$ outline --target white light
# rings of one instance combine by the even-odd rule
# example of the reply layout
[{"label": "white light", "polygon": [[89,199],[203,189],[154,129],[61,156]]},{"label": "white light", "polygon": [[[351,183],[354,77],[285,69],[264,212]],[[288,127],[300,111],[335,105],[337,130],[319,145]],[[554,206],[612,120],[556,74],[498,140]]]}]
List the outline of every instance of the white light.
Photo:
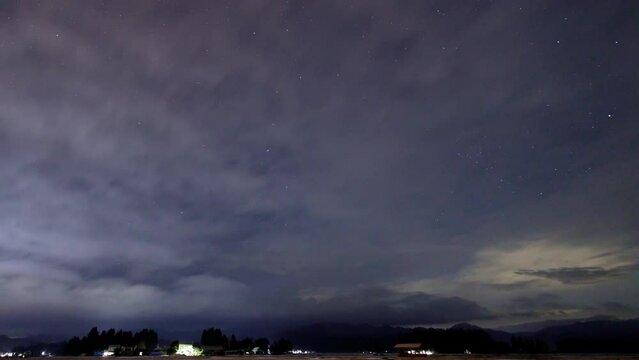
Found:
[{"label": "white light", "polygon": [[194,345],[188,344],[179,344],[176,353],[176,355],[192,356],[200,356],[202,353],[201,349],[199,349],[192,346]]},{"label": "white light", "polygon": [[290,351],[290,354],[298,355],[305,354],[310,354],[314,352],[307,350],[296,349],[294,349]]}]

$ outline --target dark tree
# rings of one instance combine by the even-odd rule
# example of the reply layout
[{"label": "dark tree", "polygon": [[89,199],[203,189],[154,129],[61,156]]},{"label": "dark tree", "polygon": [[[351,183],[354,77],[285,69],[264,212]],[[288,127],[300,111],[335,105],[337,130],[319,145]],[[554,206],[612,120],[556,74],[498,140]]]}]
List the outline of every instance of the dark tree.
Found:
[{"label": "dark tree", "polygon": [[179,341],[175,340],[177,341],[174,341],[170,344],[168,349],[167,350],[167,355],[174,355],[177,351],[179,345]]},{"label": "dark tree", "polygon": [[67,341],[63,346],[63,350],[62,351],[63,355],[77,356],[81,354],[83,351],[83,347],[82,340],[78,337],[76,336]]},{"label": "dark tree", "polygon": [[227,349],[229,345],[228,338],[223,333],[221,329],[215,328],[208,328],[210,329],[203,330],[200,341],[203,346],[221,346],[226,349]]},{"label": "dark tree", "polygon": [[97,328],[93,327],[85,337],[81,338],[75,337],[64,343],[59,355],[68,355],[75,356],[83,354],[90,355],[103,351],[110,345],[119,345],[122,347],[115,350],[115,356],[126,355],[138,355],[139,352],[147,353],[155,348],[158,343],[158,335],[153,329],[144,329],[136,333],[129,331],[110,329],[106,331],[99,332]]},{"label": "dark tree", "polygon": [[293,346],[292,342],[286,339],[283,338],[278,340],[271,345],[271,354],[276,355],[286,354],[292,350],[293,350]]},{"label": "dark tree", "polygon": [[144,349],[147,352],[151,351],[157,347],[158,341],[158,334],[154,330],[150,329],[143,329],[134,335],[134,341],[140,350]]},{"label": "dark tree", "polygon": [[255,344],[252,338],[248,337],[243,339],[238,343],[238,349],[240,349],[246,352],[249,351],[251,351],[255,345]]},{"label": "dark tree", "polygon": [[238,342],[234,334],[232,334],[230,339],[229,342],[229,349],[234,350],[238,349]]},{"label": "dark tree", "polygon": [[269,340],[265,338],[260,338],[255,341],[255,347],[258,347],[261,353],[265,353],[268,351],[269,347]]},{"label": "dark tree", "polygon": [[100,339],[100,334],[97,328],[98,327],[93,327],[89,332],[86,338],[85,348],[85,352],[89,354],[89,355],[93,355],[93,353],[97,351],[102,350],[102,347]]}]

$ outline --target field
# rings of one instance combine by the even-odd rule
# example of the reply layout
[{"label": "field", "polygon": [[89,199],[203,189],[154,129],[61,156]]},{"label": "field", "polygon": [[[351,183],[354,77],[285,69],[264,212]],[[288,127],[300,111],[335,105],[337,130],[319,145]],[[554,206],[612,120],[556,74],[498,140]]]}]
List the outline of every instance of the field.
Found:
[{"label": "field", "polygon": [[[343,355],[321,354],[315,354],[311,355],[271,356],[239,356],[197,357],[198,360],[397,360],[401,359],[412,360],[498,360],[546,360],[544,359],[556,360],[639,360],[639,354],[630,355],[620,354],[577,354],[573,355],[569,354],[525,355],[514,354],[510,355],[437,355],[417,357],[398,357],[394,355]],[[189,358],[181,356],[165,356],[163,357],[144,357],[143,360],[185,360]],[[82,359],[77,357],[56,357],[56,360],[77,360]],[[140,360],[140,357],[118,357],[117,360]],[[51,360],[51,358],[42,358],[39,360]]]}]

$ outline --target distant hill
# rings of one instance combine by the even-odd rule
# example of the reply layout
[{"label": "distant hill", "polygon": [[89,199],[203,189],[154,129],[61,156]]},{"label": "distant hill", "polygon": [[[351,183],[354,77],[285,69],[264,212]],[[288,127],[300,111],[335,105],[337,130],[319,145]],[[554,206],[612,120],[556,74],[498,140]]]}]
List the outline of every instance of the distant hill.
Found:
[{"label": "distant hill", "polygon": [[513,335],[514,334],[504,331],[491,329],[489,328],[482,328],[478,326],[472,324],[466,323],[461,323],[453,326],[448,329],[457,330],[480,330],[488,333],[494,341],[500,342],[509,343]]},{"label": "distant hill", "polygon": [[[542,343],[548,346],[549,351],[563,353],[639,353],[639,319],[621,320],[607,316],[598,316],[586,319],[561,320],[526,324],[510,327],[514,329],[537,329],[533,331],[512,332],[488,329],[484,329],[494,340],[499,341],[511,342],[511,346],[515,347],[512,343],[514,337],[520,342],[535,343]],[[461,328],[478,328],[472,325],[461,324]],[[542,326],[549,324],[551,326]]]},{"label": "distant hill", "polygon": [[[554,325],[537,329],[542,323],[516,325],[523,329],[535,328],[535,331],[507,331],[484,328],[468,323],[457,324],[447,329],[421,328],[412,329],[392,326],[378,326],[362,324],[328,323],[317,323],[292,329],[277,335],[292,340],[295,347],[318,352],[333,352],[352,353],[365,351],[376,352],[391,351],[397,342],[421,342],[426,346],[439,352],[459,353],[467,349],[475,353],[542,353],[546,352],[569,353],[639,353],[639,319],[621,320],[609,317],[597,317],[588,319],[563,320],[545,323]],[[11,351],[18,347],[29,348],[50,347],[55,350],[56,343],[42,337],[13,338],[0,334],[0,351]],[[171,333],[175,338],[194,337],[196,333]]]},{"label": "distant hill", "polygon": [[358,325],[339,323],[316,323],[310,325],[297,328],[285,332],[281,335],[291,340],[296,347],[312,350],[318,352],[360,352],[364,351],[381,352],[393,348],[398,338],[399,334],[410,331],[410,329],[388,326],[375,326],[363,324]]},{"label": "distant hill", "polygon": [[418,328],[412,329],[389,326],[358,325],[334,323],[319,323],[291,330],[281,334],[293,342],[295,346],[320,352],[360,352],[365,351],[380,352],[391,350],[396,342],[420,342],[440,352],[462,352],[466,349],[475,349],[476,353],[498,352],[527,353],[551,352],[570,353],[639,353],[639,319],[627,320],[619,320],[608,317],[597,317],[588,319],[576,319],[568,324],[563,321],[549,323],[557,325],[542,328],[535,331],[511,332],[484,328],[468,323],[457,324],[447,329]]},{"label": "distant hill", "polygon": [[542,340],[548,343],[552,349],[558,352],[571,353],[579,352],[620,353],[639,353],[639,319],[633,319],[629,320],[598,320],[577,322],[573,324],[547,327],[532,334],[534,338]]},{"label": "distant hill", "polygon": [[532,322],[518,324],[499,327],[496,330],[512,333],[535,332],[543,329],[548,327],[557,326],[568,325],[581,322],[595,321],[600,320],[612,320],[610,321],[619,320],[613,316],[602,315],[586,318],[578,318],[555,320],[551,320]]},{"label": "distant hill", "polygon": [[0,351],[5,352],[11,352],[14,348],[19,347],[25,347],[40,344],[46,343],[48,339],[33,336],[27,337],[14,338],[4,335],[0,335]]}]

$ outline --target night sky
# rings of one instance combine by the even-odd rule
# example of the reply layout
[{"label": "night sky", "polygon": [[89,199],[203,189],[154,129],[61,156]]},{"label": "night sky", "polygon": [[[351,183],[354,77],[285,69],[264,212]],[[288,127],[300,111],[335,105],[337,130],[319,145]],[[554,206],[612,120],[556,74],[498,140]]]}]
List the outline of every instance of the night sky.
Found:
[{"label": "night sky", "polygon": [[445,325],[463,321],[488,326],[606,314],[624,318],[639,317],[639,1],[467,1],[220,1],[214,2],[152,1],[2,1],[0,7],[0,333],[12,335],[44,333],[85,333],[90,326],[184,330],[216,326],[250,333],[321,321],[402,325]]}]

